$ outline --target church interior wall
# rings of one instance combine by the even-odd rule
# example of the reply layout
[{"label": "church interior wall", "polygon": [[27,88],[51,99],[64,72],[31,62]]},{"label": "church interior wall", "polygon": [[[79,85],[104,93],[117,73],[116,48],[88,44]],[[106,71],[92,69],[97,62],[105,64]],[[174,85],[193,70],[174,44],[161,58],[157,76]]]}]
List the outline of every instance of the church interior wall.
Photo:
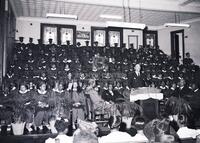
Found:
[{"label": "church interior wall", "polygon": [[[25,41],[23,42],[28,43],[29,36],[30,37],[34,38],[32,42],[37,43],[37,39],[41,38],[40,37],[40,24],[43,23],[57,24],[61,24],[68,25],[66,24],[72,25],[76,25],[77,31],[86,31],[91,32],[91,26],[101,27],[105,27],[105,23],[96,22],[80,21],[75,20],[57,19],[36,18],[22,17],[18,17],[16,23],[16,31],[17,29],[16,35],[16,39],[18,39],[18,37],[23,36]],[[184,29],[185,39],[185,52],[190,52],[191,56],[194,60],[195,64],[196,64],[200,65],[200,55],[199,57],[200,51],[200,39],[199,41],[200,33],[200,22],[194,22],[196,23],[191,23],[191,27],[190,28],[186,28]],[[168,28],[163,28],[158,30],[158,46],[159,44],[161,50],[163,50],[166,54],[171,55],[171,51],[170,32],[182,29],[184,28],[166,27]],[[138,30],[124,29],[123,32],[123,40],[127,47],[128,47],[128,35],[134,35],[138,36],[138,46],[143,44],[143,34],[142,30]],[[79,39],[76,41],[81,43],[81,45],[85,45],[85,40]],[[90,32],[90,37],[89,42],[91,39],[91,34]],[[28,31],[26,30],[29,29]]]},{"label": "church interior wall", "polygon": [[195,64],[200,65],[200,39],[199,41],[200,33],[200,21],[199,21],[189,24],[192,26],[189,28],[181,28],[169,27],[162,29],[158,30],[158,43],[160,47],[166,54],[170,55],[171,53],[171,45],[170,32],[173,31],[184,29],[184,33],[185,47],[185,53],[189,52],[191,56],[192,59],[194,60]]}]

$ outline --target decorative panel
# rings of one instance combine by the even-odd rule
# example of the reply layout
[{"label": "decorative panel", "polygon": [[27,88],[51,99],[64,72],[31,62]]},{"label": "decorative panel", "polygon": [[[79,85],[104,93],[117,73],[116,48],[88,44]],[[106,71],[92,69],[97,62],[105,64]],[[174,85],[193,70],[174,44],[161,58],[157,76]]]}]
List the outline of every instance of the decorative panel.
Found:
[{"label": "decorative panel", "polygon": [[68,40],[69,41],[70,41],[71,44],[73,44],[73,40],[74,36],[73,38],[74,33],[73,35],[73,29],[69,28],[61,28],[60,31],[61,36],[60,34],[61,39],[61,43],[62,45],[66,45]]},{"label": "decorative panel", "polygon": [[52,39],[53,43],[56,44],[57,44],[57,27],[44,26],[43,31],[43,38],[42,36],[43,40],[42,38],[44,44],[48,44],[49,42],[48,43],[49,39]]},{"label": "decorative panel", "polygon": [[98,46],[105,46],[106,35],[106,31],[104,30],[95,30],[93,35],[94,37],[94,42],[98,42]]},{"label": "decorative panel", "polygon": [[118,47],[119,47],[121,43],[120,42],[120,32],[116,31],[109,31],[108,34],[109,38],[108,36],[109,40],[109,45],[112,47],[114,47],[117,42]]}]

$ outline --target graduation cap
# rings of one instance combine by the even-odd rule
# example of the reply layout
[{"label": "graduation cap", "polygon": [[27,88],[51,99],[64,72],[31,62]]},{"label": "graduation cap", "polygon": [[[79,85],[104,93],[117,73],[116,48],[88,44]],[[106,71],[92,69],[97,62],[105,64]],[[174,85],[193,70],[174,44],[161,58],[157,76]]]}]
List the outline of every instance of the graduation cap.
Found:
[{"label": "graduation cap", "polygon": [[134,48],[134,44],[132,42],[130,45],[131,48]]},{"label": "graduation cap", "polygon": [[41,39],[37,39],[38,43],[41,44],[42,42],[42,40]]},{"label": "graduation cap", "polygon": [[68,40],[66,41],[68,46],[70,45],[70,41]]},{"label": "graduation cap", "polygon": [[23,42],[24,38],[25,37],[19,37],[19,41],[22,42]]},{"label": "graduation cap", "polygon": [[94,44],[96,46],[98,46],[98,41],[95,41]]},{"label": "graduation cap", "polygon": [[126,43],[123,43],[122,46],[124,49],[126,47]]},{"label": "graduation cap", "polygon": [[87,47],[88,45],[89,47],[89,41],[85,41]]},{"label": "graduation cap", "polygon": [[51,38],[49,38],[49,42],[52,43],[53,39]]},{"label": "graduation cap", "polygon": [[19,39],[24,39],[24,37],[19,37]]}]

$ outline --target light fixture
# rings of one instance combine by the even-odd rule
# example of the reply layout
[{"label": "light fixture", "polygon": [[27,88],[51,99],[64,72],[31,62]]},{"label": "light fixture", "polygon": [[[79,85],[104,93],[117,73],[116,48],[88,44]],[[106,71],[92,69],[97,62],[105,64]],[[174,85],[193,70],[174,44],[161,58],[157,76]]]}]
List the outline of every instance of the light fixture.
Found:
[{"label": "light fixture", "polygon": [[128,28],[139,29],[143,29],[147,26],[146,25],[141,23],[137,23],[123,22],[109,21],[107,21],[106,24],[107,27],[121,27]]},{"label": "light fixture", "polygon": [[189,24],[179,23],[165,23],[164,26],[167,27],[184,27],[189,28],[191,26]]},{"label": "light fixture", "polygon": [[102,18],[113,19],[122,19],[122,16],[118,15],[112,15],[106,14],[102,14],[98,16]]},{"label": "light fixture", "polygon": [[76,19],[77,21],[78,17],[77,15],[65,14],[49,13],[47,13],[46,16],[48,18],[63,18],[72,19]]},{"label": "light fixture", "polygon": [[164,26],[167,27],[183,27],[188,28],[191,26],[189,24],[181,23],[181,19],[180,15],[181,17],[180,13],[175,12],[174,15],[175,20],[174,23],[165,23]]}]

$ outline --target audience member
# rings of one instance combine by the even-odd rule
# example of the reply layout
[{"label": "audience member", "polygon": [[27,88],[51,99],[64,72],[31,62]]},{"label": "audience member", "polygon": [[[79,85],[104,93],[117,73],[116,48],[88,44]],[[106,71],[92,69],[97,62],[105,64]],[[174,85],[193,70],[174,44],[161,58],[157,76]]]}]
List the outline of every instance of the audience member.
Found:
[{"label": "audience member", "polygon": [[[132,136],[133,136],[133,141],[138,142],[147,142],[148,140],[145,136],[143,132],[144,126],[145,126],[145,122],[144,118],[139,116],[140,117],[136,117],[134,120],[134,128],[133,126],[129,131],[128,129],[128,133]],[[136,135],[134,129],[135,127],[136,133]]]},{"label": "audience member", "polygon": [[180,139],[189,138],[196,138],[196,136],[200,134],[200,131],[199,130],[191,129],[187,127],[187,117],[183,115],[178,115],[178,116],[177,120],[176,120],[179,126],[179,128],[177,132],[178,135]]},{"label": "audience member", "polygon": [[144,134],[149,141],[150,142],[156,142],[167,143],[165,142],[169,143],[173,142],[175,140],[174,137],[175,136],[170,135],[166,135],[165,132],[166,132],[168,128],[168,125],[164,120],[154,119],[153,120],[146,124],[143,131],[144,133]]},{"label": "audience member", "polygon": [[111,131],[111,133],[110,133],[106,136],[101,137],[99,140],[100,143],[104,143],[119,142],[129,142],[133,139],[132,138],[128,133],[119,131],[120,123],[121,125],[121,120],[122,120],[120,116],[111,116],[108,122],[108,126],[110,127]]},{"label": "audience member", "polygon": [[73,142],[73,138],[66,135],[68,131],[69,122],[64,120],[65,119],[60,119],[62,120],[56,120],[55,122],[55,126],[54,124],[56,131],[57,129],[58,134],[56,138],[49,138],[44,142],[47,143],[71,143]]},{"label": "audience member", "polygon": [[73,143],[99,143],[98,140],[97,136],[93,133],[84,131],[80,131],[79,133],[74,136]]}]

